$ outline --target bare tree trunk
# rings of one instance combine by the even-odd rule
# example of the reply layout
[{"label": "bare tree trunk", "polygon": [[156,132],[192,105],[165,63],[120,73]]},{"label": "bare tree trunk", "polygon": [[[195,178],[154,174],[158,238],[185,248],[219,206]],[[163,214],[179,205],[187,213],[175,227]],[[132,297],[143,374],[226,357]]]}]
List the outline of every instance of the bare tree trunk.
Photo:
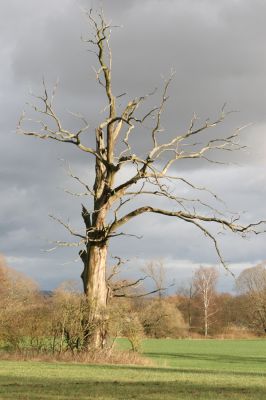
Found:
[{"label": "bare tree trunk", "polygon": [[107,302],[107,295],[108,291],[106,281],[106,271],[107,253],[108,245],[105,243],[96,244],[90,245],[87,256],[84,260],[84,270],[82,274],[83,285],[84,287],[84,292],[87,298],[89,311],[89,321],[86,322],[87,326],[87,331],[85,334],[86,339],[85,342],[85,346],[89,348],[98,348],[102,347],[105,340],[105,333],[103,330],[104,323],[103,318],[105,313]]},{"label": "bare tree trunk", "polygon": [[188,320],[188,330],[190,333],[192,326],[192,322],[191,307],[191,298],[189,298],[187,310]]},{"label": "bare tree trunk", "polygon": [[206,338],[208,335],[208,310],[205,306],[204,313],[204,334]]},{"label": "bare tree trunk", "polygon": [[96,308],[105,308],[107,300],[106,270],[107,251],[108,245],[104,244],[90,246],[87,263],[84,267],[84,278],[83,282],[84,286],[84,291],[87,296],[89,303]]}]

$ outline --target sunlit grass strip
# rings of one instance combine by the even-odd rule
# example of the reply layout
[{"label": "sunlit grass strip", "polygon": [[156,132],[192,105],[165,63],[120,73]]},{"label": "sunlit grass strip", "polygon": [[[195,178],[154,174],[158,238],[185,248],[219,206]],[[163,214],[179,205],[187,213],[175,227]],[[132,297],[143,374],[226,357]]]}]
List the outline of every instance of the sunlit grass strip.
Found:
[{"label": "sunlit grass strip", "polygon": [[143,352],[154,360],[155,367],[111,366],[57,363],[25,362],[0,362],[0,399],[61,399],[100,399],[141,399],[146,400],[157,399],[172,400],[176,399],[189,400],[196,398],[202,400],[224,399],[251,400],[264,400],[266,396],[266,342],[262,340],[250,341],[226,341],[204,340],[200,341],[180,340],[148,340],[143,343]]}]

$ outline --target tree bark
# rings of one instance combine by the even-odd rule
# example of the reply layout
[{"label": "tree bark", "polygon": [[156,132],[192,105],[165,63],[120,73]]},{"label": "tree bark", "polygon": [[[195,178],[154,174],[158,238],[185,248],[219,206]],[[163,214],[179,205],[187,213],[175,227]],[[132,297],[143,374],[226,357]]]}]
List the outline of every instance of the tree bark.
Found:
[{"label": "tree bark", "polygon": [[106,271],[107,251],[108,247],[106,243],[101,244],[94,244],[90,246],[89,250],[87,263],[84,267],[84,278],[83,282],[84,286],[84,291],[90,304],[97,308],[106,308],[107,298]]},{"label": "tree bark", "polygon": [[107,252],[108,246],[106,243],[90,244],[87,255],[84,259],[84,269],[81,276],[83,281],[84,291],[87,298],[88,306],[88,320],[86,321],[85,338],[84,346],[88,349],[95,349],[103,347],[103,345],[106,339],[105,322],[105,313],[107,302],[107,298],[108,290],[106,282],[106,272]]}]

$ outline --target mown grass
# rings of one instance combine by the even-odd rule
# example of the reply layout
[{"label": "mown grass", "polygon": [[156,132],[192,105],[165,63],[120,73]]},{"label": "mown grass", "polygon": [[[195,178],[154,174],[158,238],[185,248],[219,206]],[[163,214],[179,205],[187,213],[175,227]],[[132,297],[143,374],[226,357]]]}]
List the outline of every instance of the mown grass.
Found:
[{"label": "mown grass", "polygon": [[[157,399],[168,400],[179,399],[190,400],[194,399],[207,400],[235,399],[240,400],[266,400],[266,341],[260,340],[223,341],[211,340],[145,340],[143,344],[143,352],[146,357],[150,357],[154,363],[154,367],[118,366],[108,366],[58,363],[23,362],[0,361],[0,399],[45,399],[53,400],[78,399],[82,400],[89,399],[107,400],[120,399],[141,399],[146,400]],[[119,345],[124,348],[128,346],[127,341],[121,341]]]}]

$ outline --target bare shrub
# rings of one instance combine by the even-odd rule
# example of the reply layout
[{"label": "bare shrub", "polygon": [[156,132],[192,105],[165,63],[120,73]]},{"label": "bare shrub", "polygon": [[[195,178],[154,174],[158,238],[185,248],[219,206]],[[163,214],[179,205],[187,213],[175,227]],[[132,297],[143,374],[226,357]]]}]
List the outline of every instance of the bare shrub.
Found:
[{"label": "bare shrub", "polygon": [[234,325],[230,325],[232,326],[228,326],[224,331],[224,332],[216,335],[214,336],[218,339],[254,339],[258,336],[254,332],[247,328],[242,326],[242,327]]},{"label": "bare shrub", "polygon": [[143,327],[146,335],[157,338],[170,337],[176,338],[186,336],[187,332],[187,327],[181,314],[176,305],[166,300],[159,299],[155,299],[147,302],[140,316]]},{"label": "bare shrub", "polygon": [[35,311],[38,306],[40,299],[37,284],[22,274],[8,267],[2,257],[0,261],[0,273],[1,277],[0,286],[0,339],[8,346],[13,349],[19,350],[25,345],[25,341],[31,341],[31,332],[37,332],[41,327],[39,320],[41,313]]},{"label": "bare shrub", "polygon": [[140,351],[141,347],[141,342],[145,335],[144,331],[139,315],[132,307],[131,302],[125,300],[122,300],[115,302],[109,307],[109,311],[108,332],[110,337],[113,338],[120,336],[126,337],[129,341],[131,345],[134,352]]}]

